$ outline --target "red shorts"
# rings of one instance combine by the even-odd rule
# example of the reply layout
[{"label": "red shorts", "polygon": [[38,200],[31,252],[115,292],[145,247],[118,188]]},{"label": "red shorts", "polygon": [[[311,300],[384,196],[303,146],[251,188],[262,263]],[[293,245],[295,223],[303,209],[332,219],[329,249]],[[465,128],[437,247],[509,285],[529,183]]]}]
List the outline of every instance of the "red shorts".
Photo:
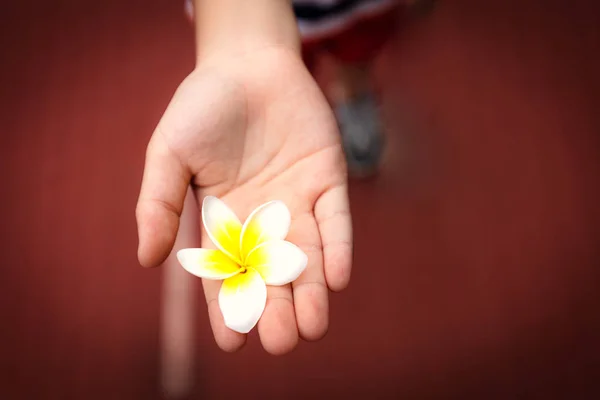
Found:
[{"label": "red shorts", "polygon": [[393,6],[371,13],[362,15],[342,25],[337,29],[332,29],[320,35],[303,35],[302,42],[303,55],[306,63],[310,67],[318,53],[325,51],[344,63],[365,63],[373,58],[390,37],[397,27],[407,7],[402,4],[394,4]]},{"label": "red shorts", "polygon": [[[394,31],[407,6],[416,0],[292,0],[294,7],[302,39],[304,60],[310,68],[317,53],[325,51],[345,63],[364,63],[370,60],[377,53]],[[193,21],[193,0],[185,0],[185,10],[188,17]],[[348,9],[339,8],[344,4],[353,6]]]}]

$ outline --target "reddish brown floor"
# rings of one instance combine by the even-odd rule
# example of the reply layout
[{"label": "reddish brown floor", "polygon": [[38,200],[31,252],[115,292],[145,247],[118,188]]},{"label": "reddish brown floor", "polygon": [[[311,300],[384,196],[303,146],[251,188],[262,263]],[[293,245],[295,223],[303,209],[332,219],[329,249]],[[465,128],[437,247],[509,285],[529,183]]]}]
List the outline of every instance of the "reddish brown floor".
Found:
[{"label": "reddish brown floor", "polygon": [[[406,27],[379,64],[379,78],[385,82],[386,111],[390,112],[391,153],[381,178],[351,186],[356,235],[356,261],[351,288],[332,297],[330,333],[319,344],[302,343],[292,355],[276,358],[264,354],[255,336],[240,354],[220,353],[211,338],[205,309],[198,311],[195,398],[333,398],[356,395],[360,398],[511,398],[592,398],[600,395],[600,269],[600,112],[600,14],[594,2],[520,1],[491,2],[459,0],[442,2],[435,13]],[[64,1],[2,5],[0,81],[2,131],[0,138],[2,269],[0,315],[0,398],[5,399],[158,399],[160,271],[137,267],[134,211],[146,141],[177,84],[193,66],[192,38],[179,1]]]}]

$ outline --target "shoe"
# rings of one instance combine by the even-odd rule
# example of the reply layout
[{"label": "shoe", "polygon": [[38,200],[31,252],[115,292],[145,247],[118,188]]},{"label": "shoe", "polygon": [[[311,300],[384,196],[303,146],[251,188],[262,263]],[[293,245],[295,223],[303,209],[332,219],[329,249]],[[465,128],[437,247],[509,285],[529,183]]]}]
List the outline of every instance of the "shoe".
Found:
[{"label": "shoe", "polygon": [[335,112],[342,138],[343,147],[345,152],[350,176],[356,178],[363,178],[371,176],[377,173],[382,159],[384,147],[384,140],[378,107],[374,98],[369,95],[364,95],[339,104],[335,108]]}]

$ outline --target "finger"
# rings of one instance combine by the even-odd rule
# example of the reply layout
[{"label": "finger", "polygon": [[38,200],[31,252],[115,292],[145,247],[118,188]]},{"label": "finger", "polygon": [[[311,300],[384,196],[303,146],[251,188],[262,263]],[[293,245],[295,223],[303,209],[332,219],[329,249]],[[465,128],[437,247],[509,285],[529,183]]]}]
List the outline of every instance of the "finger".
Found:
[{"label": "finger", "polygon": [[178,229],[181,214],[186,193],[191,177],[189,170],[184,166],[176,155],[171,151],[161,135],[156,131],[153,136],[148,146],[145,165],[140,194],[136,208],[136,216],[139,236],[138,257],[140,264],[146,267],[153,267],[162,263],[168,256],[174,244]]},{"label": "finger", "polygon": [[292,283],[295,311],[299,334],[304,340],[313,341],[321,339],[327,332],[329,322],[328,293],[323,266],[323,258],[321,240],[316,222],[312,213],[305,213],[293,221],[287,240],[299,246],[308,256],[308,263],[306,269],[298,279]]},{"label": "finger", "polygon": [[[202,284],[207,304],[210,323],[216,343],[223,350],[227,352],[234,352],[243,347],[246,342],[247,335],[236,332],[227,327],[218,303],[218,295],[223,281],[219,281],[203,279]],[[216,247],[209,238],[204,228],[202,228],[203,232],[202,237],[202,247],[215,249]]]},{"label": "finger", "polygon": [[[226,326],[221,310],[219,306],[218,297],[223,281],[202,279],[202,285],[207,305],[209,318],[215,341],[218,347],[227,352],[234,352],[245,346],[247,335],[234,331]],[[201,228],[202,233],[201,238],[201,247],[208,249],[216,249],[217,248],[208,235],[200,216],[198,219],[198,224]],[[205,195],[204,191],[197,187],[193,190],[196,198],[196,207],[200,208]]]},{"label": "finger", "polygon": [[267,301],[265,309],[261,318],[258,324],[258,331],[263,348],[269,353],[275,355],[282,355],[288,353],[294,349],[298,342],[298,330],[296,322],[296,318],[294,310],[292,292],[290,285],[280,286],[267,286]]},{"label": "finger", "polygon": [[234,352],[243,347],[246,342],[247,335],[236,332],[228,328],[225,324],[222,313],[218,304],[218,295],[222,282],[203,279],[203,287],[207,303],[210,322],[214,337],[218,347],[227,352]]},{"label": "finger", "polygon": [[315,215],[323,246],[324,271],[328,287],[334,291],[340,291],[348,286],[351,274],[353,245],[352,238],[352,226],[347,186],[345,184],[333,188],[322,194],[315,204]]}]

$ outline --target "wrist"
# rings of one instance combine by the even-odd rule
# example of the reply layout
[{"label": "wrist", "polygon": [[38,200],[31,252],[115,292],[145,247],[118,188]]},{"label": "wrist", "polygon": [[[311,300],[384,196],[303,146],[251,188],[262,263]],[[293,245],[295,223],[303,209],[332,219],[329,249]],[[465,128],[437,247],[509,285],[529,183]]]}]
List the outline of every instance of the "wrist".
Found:
[{"label": "wrist", "polygon": [[267,49],[280,49],[300,56],[301,49],[298,29],[290,0],[196,0],[194,9],[196,32],[196,52],[197,64],[209,58],[221,56],[229,57],[234,56],[242,56]]}]

